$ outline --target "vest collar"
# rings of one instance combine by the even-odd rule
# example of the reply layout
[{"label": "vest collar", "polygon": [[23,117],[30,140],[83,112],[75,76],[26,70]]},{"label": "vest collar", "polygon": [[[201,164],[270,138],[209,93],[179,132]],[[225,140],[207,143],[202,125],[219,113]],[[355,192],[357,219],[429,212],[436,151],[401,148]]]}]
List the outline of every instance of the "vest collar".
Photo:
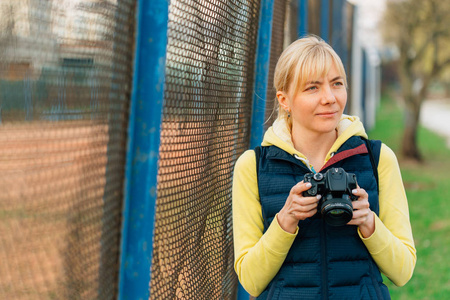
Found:
[{"label": "vest collar", "polygon": [[[337,152],[333,153],[331,158],[327,161],[320,171],[325,169],[340,161],[352,156],[362,154],[367,154],[368,150],[366,146],[361,137],[355,136],[349,139],[341,146]],[[265,156],[269,159],[282,160],[291,162],[308,168],[304,162],[295,157],[296,154],[292,155],[278,147],[273,145],[268,147],[267,156]]]}]

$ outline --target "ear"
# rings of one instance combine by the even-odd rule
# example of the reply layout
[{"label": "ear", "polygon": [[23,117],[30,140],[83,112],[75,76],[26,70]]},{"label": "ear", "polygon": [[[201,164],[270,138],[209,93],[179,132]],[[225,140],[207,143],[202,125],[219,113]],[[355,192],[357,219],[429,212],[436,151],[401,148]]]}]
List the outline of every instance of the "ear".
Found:
[{"label": "ear", "polygon": [[277,91],[276,95],[278,102],[281,107],[282,108],[286,111],[290,111],[290,105],[288,96],[285,92],[281,91]]}]

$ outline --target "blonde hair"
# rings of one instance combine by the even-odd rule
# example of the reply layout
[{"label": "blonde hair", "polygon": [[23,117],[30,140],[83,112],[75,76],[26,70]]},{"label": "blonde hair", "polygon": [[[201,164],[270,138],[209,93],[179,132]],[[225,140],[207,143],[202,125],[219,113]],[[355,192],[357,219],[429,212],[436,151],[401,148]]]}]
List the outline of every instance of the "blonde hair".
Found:
[{"label": "blonde hair", "polygon": [[[333,65],[337,68],[344,81],[345,88],[347,85],[346,75],[344,67],[340,58],[330,45],[321,39],[315,36],[309,36],[296,40],[285,49],[279,58],[274,73],[274,86],[277,92],[281,91],[294,96],[300,89],[305,87],[308,81],[314,80],[325,76]],[[278,119],[283,118],[287,119],[289,123],[288,113],[280,107],[276,98],[276,106],[278,109]]]}]

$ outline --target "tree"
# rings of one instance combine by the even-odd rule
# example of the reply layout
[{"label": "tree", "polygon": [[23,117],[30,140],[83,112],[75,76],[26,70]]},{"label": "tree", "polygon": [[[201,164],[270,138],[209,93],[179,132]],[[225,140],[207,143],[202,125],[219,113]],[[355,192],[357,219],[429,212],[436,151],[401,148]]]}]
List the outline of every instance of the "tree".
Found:
[{"label": "tree", "polygon": [[398,71],[401,87],[401,91],[405,106],[405,126],[401,154],[406,158],[421,161],[422,157],[417,144],[417,131],[419,123],[421,106],[427,95],[430,84],[439,77],[450,64],[450,17],[450,1],[434,0],[388,0],[385,13],[383,33],[386,41],[395,44],[399,51]]},{"label": "tree", "polygon": [[13,47],[14,39],[14,30],[16,21],[15,18],[16,14],[15,13],[15,7],[10,3],[4,3],[0,5],[0,71],[5,71],[1,69],[3,69],[5,64],[8,60],[8,50]]}]

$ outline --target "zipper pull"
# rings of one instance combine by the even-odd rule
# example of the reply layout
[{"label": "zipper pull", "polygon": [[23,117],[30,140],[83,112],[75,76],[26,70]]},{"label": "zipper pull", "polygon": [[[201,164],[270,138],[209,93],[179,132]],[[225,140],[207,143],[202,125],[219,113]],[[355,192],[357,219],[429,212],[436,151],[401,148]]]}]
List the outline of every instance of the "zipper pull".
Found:
[{"label": "zipper pull", "polygon": [[302,161],[305,166],[315,174],[317,173],[314,168],[309,162],[307,159],[301,157],[296,154],[293,154],[293,155],[297,160]]}]

